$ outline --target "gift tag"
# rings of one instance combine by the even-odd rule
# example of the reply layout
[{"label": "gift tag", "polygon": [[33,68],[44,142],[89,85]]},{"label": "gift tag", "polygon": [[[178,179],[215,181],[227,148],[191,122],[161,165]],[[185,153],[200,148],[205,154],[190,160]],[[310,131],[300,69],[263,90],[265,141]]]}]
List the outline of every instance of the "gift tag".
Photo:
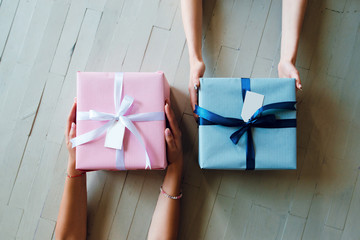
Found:
[{"label": "gift tag", "polygon": [[263,105],[264,95],[249,91],[246,91],[246,93],[242,110],[241,116],[245,122],[249,121],[249,120],[254,113]]},{"label": "gift tag", "polygon": [[108,128],[107,132],[104,146],[110,148],[118,149],[120,150],[122,149],[125,127],[120,121],[116,121],[112,126]]}]

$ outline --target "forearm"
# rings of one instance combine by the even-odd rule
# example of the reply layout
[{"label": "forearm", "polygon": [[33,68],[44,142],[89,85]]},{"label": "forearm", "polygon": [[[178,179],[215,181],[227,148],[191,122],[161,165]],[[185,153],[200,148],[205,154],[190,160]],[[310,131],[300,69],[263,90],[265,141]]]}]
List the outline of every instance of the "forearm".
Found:
[{"label": "forearm", "polygon": [[299,38],[303,20],[306,7],[307,3],[307,0],[282,0],[282,26],[281,49],[281,60],[289,61],[295,64],[297,53]]},{"label": "forearm", "polygon": [[[158,199],[158,200],[153,216],[150,228],[149,230],[148,239],[177,239],[179,222],[180,214],[180,199],[176,200],[168,198],[164,194],[160,193]],[[163,184],[163,190],[167,193],[172,196],[177,196],[180,194],[181,178],[181,171],[170,167],[167,171]]]},{"label": "forearm", "polygon": [[189,55],[190,61],[202,61],[202,55],[201,51],[202,41],[202,0],[181,0],[181,6],[183,23],[189,51]]},{"label": "forearm", "polygon": [[[57,221],[55,235],[56,233],[56,239],[86,239],[87,208],[87,201],[86,178],[86,174],[78,177],[70,178],[66,177],[63,195],[61,202]],[[70,175],[74,175],[74,173],[69,173]]]}]

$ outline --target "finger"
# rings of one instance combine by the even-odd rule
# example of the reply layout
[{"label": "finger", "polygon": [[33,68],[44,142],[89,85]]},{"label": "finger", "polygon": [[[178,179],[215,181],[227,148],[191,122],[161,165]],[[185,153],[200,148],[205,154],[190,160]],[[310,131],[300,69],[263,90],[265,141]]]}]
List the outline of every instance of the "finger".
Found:
[{"label": "finger", "polygon": [[181,134],[180,130],[177,123],[175,115],[173,111],[167,103],[165,106],[165,111],[167,119],[168,119],[171,130],[174,135],[175,138],[179,138]]},{"label": "finger", "polygon": [[302,90],[302,87],[300,77],[298,73],[295,75],[296,83],[296,87],[297,89]]},{"label": "finger", "polygon": [[73,122],[71,125],[71,127],[69,135],[69,140],[76,137],[76,124]]},{"label": "finger", "polygon": [[167,146],[170,151],[176,150],[176,146],[175,141],[173,135],[168,127],[167,129],[166,127],[165,132],[165,138]]},{"label": "finger", "polygon": [[197,90],[196,90],[193,88],[189,88],[190,98],[191,106],[193,111],[195,110],[195,106],[197,103]]},{"label": "finger", "polygon": [[78,103],[74,102],[71,109],[67,119],[67,122],[65,135],[68,135],[70,131],[71,125],[72,122],[76,122],[76,110],[77,104]]},{"label": "finger", "polygon": [[199,77],[194,78],[192,79],[193,85],[194,88],[196,86],[198,89],[200,86],[200,84]]}]

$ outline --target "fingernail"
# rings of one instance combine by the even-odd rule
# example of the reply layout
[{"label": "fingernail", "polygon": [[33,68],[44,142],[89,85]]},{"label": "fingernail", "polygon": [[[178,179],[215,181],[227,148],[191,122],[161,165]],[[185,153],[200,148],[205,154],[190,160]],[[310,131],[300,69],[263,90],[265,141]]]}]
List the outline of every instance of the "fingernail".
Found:
[{"label": "fingernail", "polygon": [[74,102],[77,102],[77,97],[74,97]]},{"label": "fingernail", "polygon": [[166,136],[171,136],[171,133],[169,128],[166,128],[165,131]]},{"label": "fingernail", "polygon": [[75,123],[73,122],[72,121],[71,128],[74,128],[75,127]]}]

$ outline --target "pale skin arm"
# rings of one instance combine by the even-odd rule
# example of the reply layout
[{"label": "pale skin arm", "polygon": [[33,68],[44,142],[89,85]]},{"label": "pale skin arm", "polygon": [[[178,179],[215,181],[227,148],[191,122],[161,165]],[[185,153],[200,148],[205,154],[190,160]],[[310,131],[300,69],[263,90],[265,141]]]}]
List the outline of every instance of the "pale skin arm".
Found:
[{"label": "pale skin arm", "polygon": [[190,71],[190,75],[188,89],[190,94],[190,98],[192,109],[194,110],[197,103],[197,90],[195,90],[194,85],[198,87],[200,86],[199,78],[204,76],[205,69],[205,65],[203,61],[202,54],[202,0],[181,0],[182,17],[189,53]]},{"label": "pale skin arm", "polygon": [[[178,196],[180,193],[180,188],[182,175],[183,161],[183,157],[181,139],[181,133],[176,121],[175,116],[168,103],[165,106],[165,112],[170,124],[170,129],[165,129],[165,137],[167,145],[167,152],[169,165],[163,183],[163,190],[171,196]],[[177,239],[179,225],[180,211],[180,199],[176,200],[170,199],[160,192],[158,200],[152,219],[148,234],[148,239],[152,240],[153,239],[159,240],[160,239]]]},{"label": "pale skin arm", "polygon": [[279,77],[284,78],[296,78],[296,89],[302,89],[300,78],[298,71],[295,66],[296,59],[300,34],[303,20],[307,3],[307,0],[282,0],[282,25],[281,48],[281,54],[280,61],[278,65],[278,71]]},{"label": "pale skin arm", "polygon": [[[57,240],[64,239],[86,239],[87,210],[87,201],[86,178],[86,174],[79,177],[71,178],[66,177],[63,195],[61,202],[56,226],[55,235]],[[75,157],[76,159],[75,149],[71,145],[70,139],[76,137],[76,127],[75,123],[76,119],[76,100],[75,100],[68,118],[65,133],[66,142],[69,153],[67,172],[70,176],[74,176],[82,174],[82,172],[75,169]]]}]

